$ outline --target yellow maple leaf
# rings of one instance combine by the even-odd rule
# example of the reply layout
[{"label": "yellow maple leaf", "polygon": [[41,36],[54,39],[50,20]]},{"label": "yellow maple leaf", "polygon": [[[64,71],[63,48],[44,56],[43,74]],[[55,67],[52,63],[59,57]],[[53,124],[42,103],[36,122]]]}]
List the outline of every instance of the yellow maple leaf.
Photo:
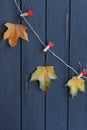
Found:
[{"label": "yellow maple leaf", "polygon": [[76,96],[79,90],[80,91],[85,92],[85,83],[83,79],[81,78],[76,77],[78,76],[73,76],[72,79],[71,79],[67,82],[67,86],[70,88],[70,92],[72,96]]},{"label": "yellow maple leaf", "polygon": [[57,77],[54,71],[54,67],[52,66],[45,66],[47,67],[43,66],[38,66],[36,71],[32,74],[31,79],[31,81],[39,80],[40,84],[40,89],[43,91],[47,91],[49,88],[51,84],[51,79],[56,79]]},{"label": "yellow maple leaf", "polygon": [[11,46],[12,47],[16,46],[17,42],[18,42],[18,38],[21,38],[27,41],[28,41],[28,34],[25,32],[27,28],[23,25],[21,24],[17,24],[7,23],[4,25],[8,28],[6,32],[4,33],[4,37],[2,38],[7,39],[8,39],[10,47]]}]

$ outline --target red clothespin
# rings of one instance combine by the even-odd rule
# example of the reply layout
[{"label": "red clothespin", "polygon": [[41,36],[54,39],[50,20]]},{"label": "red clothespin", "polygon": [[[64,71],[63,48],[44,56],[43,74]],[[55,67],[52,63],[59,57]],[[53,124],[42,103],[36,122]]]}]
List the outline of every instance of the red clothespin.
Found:
[{"label": "red clothespin", "polygon": [[33,16],[33,11],[31,10],[29,10],[25,13],[20,14],[20,17],[29,16]]},{"label": "red clothespin", "polygon": [[47,46],[43,49],[43,52],[46,52],[49,48],[54,46],[54,43],[50,42],[52,41],[49,41]]},{"label": "red clothespin", "polygon": [[78,78],[82,77],[83,75],[87,75],[87,72],[84,68],[78,76]]}]

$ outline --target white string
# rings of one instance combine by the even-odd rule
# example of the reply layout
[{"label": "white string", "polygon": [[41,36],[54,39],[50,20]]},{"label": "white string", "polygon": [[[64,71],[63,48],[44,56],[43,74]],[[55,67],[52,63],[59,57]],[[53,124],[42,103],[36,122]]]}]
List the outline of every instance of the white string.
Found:
[{"label": "white string", "polygon": [[[61,58],[52,51],[49,49],[48,51],[56,58],[61,61],[64,65],[70,69],[76,74],[78,75],[79,74],[74,68],[69,65]],[[32,31],[37,38],[44,47],[46,47],[45,43],[44,43],[34,29],[25,17],[23,16],[24,21],[26,22],[28,26]],[[17,0],[14,0],[14,2],[18,9],[21,14],[22,14],[22,11],[16,1]],[[83,76],[81,76],[85,79],[87,79],[87,77]]]}]

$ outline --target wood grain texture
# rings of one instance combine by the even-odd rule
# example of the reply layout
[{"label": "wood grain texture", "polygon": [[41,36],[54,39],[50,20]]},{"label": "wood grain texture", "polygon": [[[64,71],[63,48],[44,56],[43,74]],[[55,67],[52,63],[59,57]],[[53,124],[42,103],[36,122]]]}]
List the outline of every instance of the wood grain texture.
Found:
[{"label": "wood grain texture", "polygon": [[[4,24],[7,22],[20,23],[19,12],[13,1],[14,0],[1,0],[0,3],[0,62],[0,121],[0,130],[87,130],[87,88],[85,93],[79,92],[77,97],[72,99],[68,92],[67,88],[65,85],[67,80],[75,74],[54,57],[48,52],[47,52],[46,56],[43,51],[43,47],[41,44],[28,27],[27,31],[29,35],[29,43],[23,40],[19,40],[17,46],[11,49],[7,43],[7,40],[2,40],[2,35],[5,30]],[[80,70],[79,66],[79,62],[81,62],[83,69],[86,68],[87,60],[86,50],[87,46],[87,38],[86,33],[87,21],[86,16],[87,18],[87,1],[85,0],[38,0],[36,1],[24,0],[17,1],[23,12],[29,9],[33,10],[33,17],[26,17],[29,22],[38,34],[43,42],[47,45],[47,41],[52,41],[56,45],[50,49],[72,66],[79,72]],[[38,82],[30,82],[30,76],[32,72],[36,69],[36,66],[41,66],[50,65],[55,66],[55,70],[58,77],[58,79],[52,82],[51,87],[45,95],[39,88]],[[21,23],[27,26],[23,19],[21,19]],[[86,85],[87,86],[87,81],[85,81]]]},{"label": "wood grain texture", "polygon": [[[83,0],[74,0],[72,1],[71,2],[71,29],[70,38],[71,36],[70,45],[70,63],[77,71],[81,70],[79,68],[79,64],[77,63],[81,62],[83,68],[85,68],[87,63],[87,56],[86,52],[87,44],[87,30],[86,32],[87,24],[87,18],[86,20],[87,12],[87,1],[85,0],[81,1]],[[74,99],[70,98],[69,103],[69,130],[87,130],[87,89],[86,87],[86,92],[84,93],[79,92],[77,96],[78,97],[72,98]],[[72,75],[76,75],[74,73],[70,72],[70,78]]]},{"label": "wood grain texture", "polygon": [[[29,37],[29,42],[26,43],[24,40],[22,43],[22,81],[23,79],[22,86],[22,129],[25,130],[44,130],[44,93],[39,89],[38,85],[39,85],[37,81],[35,82],[30,82],[30,76],[32,72],[36,69],[36,66],[40,66],[45,64],[45,56],[43,52],[42,51],[43,47],[41,44],[34,35],[30,29],[28,29]],[[39,0],[34,2],[35,1],[28,1],[22,0],[22,10],[25,5],[27,9],[32,9],[33,11],[33,17],[27,17],[27,19],[38,34],[41,37],[42,41],[45,41],[45,1],[43,1]],[[21,22],[26,25],[24,21]]]},{"label": "wood grain texture", "polygon": [[8,44],[7,40],[2,40],[2,35],[5,29],[4,27],[4,23],[8,22],[12,22],[15,23],[17,19],[18,11],[17,13],[16,7],[13,2],[14,1],[6,0],[1,0],[0,3],[0,130],[20,130],[20,46],[19,42],[18,45],[14,48],[12,50]]},{"label": "wood grain texture", "polygon": [[[46,129],[49,130],[67,130],[67,102],[67,90],[65,86],[66,80],[67,82],[68,74],[68,69],[59,61],[50,54],[48,52],[47,65],[51,65],[55,66],[56,73],[58,77],[58,79],[54,81],[52,81],[51,89],[47,92],[46,101]],[[66,20],[66,16],[68,12],[68,2],[67,2],[63,0],[49,0],[51,1],[47,1],[47,41],[51,41],[54,42],[55,46],[52,49],[55,53],[66,61],[67,61],[68,48],[68,44],[66,38],[66,24],[68,24]],[[67,37],[68,39],[68,36]]]}]

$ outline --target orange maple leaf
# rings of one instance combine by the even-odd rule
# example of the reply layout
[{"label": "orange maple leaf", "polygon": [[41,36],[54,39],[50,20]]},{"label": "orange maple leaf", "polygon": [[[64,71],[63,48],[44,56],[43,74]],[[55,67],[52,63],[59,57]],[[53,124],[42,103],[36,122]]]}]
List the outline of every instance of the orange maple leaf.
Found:
[{"label": "orange maple leaf", "polygon": [[19,38],[21,38],[27,41],[28,41],[28,34],[25,32],[27,28],[23,25],[22,24],[18,24],[6,23],[5,25],[8,29],[7,30],[4,34],[4,39],[8,39],[9,43],[10,46],[13,47],[17,45],[18,39]]}]

